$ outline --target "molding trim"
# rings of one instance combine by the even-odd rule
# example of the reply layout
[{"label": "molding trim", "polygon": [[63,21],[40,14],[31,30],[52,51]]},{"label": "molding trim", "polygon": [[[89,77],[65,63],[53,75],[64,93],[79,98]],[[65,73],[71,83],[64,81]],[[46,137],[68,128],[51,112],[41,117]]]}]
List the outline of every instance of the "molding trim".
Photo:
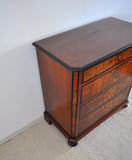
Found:
[{"label": "molding trim", "polygon": [[107,60],[107,59],[112,57],[132,47],[132,43],[128,44],[127,45],[122,47],[122,48],[116,50],[111,53],[107,54],[107,55],[96,60],[84,66],[79,68],[70,66],[61,60],[50,52],[38,45],[37,42],[34,42],[31,44],[40,50],[44,53],[46,54],[53,59],[66,68],[71,71],[84,71],[94,66],[95,65],[96,65],[102,62],[103,61]]},{"label": "molding trim", "polygon": [[13,138],[19,134],[23,132],[29,128],[35,125],[41,121],[42,119],[43,121],[43,115],[41,115],[41,116],[37,118],[34,120],[33,120],[24,126],[17,130],[5,137],[0,139],[0,145],[6,142],[11,140]]}]

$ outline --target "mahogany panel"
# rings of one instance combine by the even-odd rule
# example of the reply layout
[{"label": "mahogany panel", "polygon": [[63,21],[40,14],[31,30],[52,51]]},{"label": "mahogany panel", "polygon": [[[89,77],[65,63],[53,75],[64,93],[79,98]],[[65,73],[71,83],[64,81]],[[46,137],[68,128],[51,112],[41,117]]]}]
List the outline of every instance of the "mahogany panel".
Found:
[{"label": "mahogany panel", "polygon": [[76,133],[77,121],[77,107],[78,109],[77,105],[77,101],[78,97],[77,99],[78,93],[78,85],[79,73],[75,71],[73,73],[73,86],[72,91],[73,89],[72,98],[72,116],[71,127],[72,125],[71,136],[72,138],[76,137]]},{"label": "mahogany panel", "polygon": [[107,72],[103,75],[93,81],[82,87],[82,91],[81,102],[82,103],[86,100],[94,95],[98,94],[100,91],[104,89],[110,85],[111,85],[118,80],[123,77],[130,74],[132,71],[132,58],[131,60],[123,64],[120,65],[122,66],[115,67],[117,68],[108,73]]},{"label": "mahogany panel", "polygon": [[127,106],[128,102],[128,100],[126,100],[123,102],[114,109],[112,110],[107,114],[100,119],[95,123],[85,130],[85,131],[78,135],[79,136],[75,138],[77,139],[73,139],[76,141],[80,140],[82,138],[91,131],[99,125],[106,120],[115,113],[121,109]]},{"label": "mahogany panel", "polygon": [[43,94],[44,95],[45,109],[48,114],[55,119],[60,126],[70,135],[71,135],[71,112],[72,92],[72,72],[68,70],[51,58],[38,49],[37,48],[37,53],[39,65],[40,74],[42,86]]},{"label": "mahogany panel", "polygon": [[78,97],[77,104],[77,116],[76,129],[76,138],[78,135],[78,130],[79,122],[80,108],[80,103],[81,97],[80,99],[81,95],[81,89],[82,77],[82,73],[80,70],[79,74],[78,87],[78,95],[77,99]]},{"label": "mahogany panel", "polygon": [[79,131],[78,131],[80,135],[83,132],[95,123],[104,116],[106,115],[114,109],[119,105],[126,100],[127,100],[129,92],[130,92],[130,88],[132,87],[129,86],[124,89],[117,95],[111,99],[110,99],[105,103],[100,106],[98,106],[98,107],[95,111],[91,112],[84,118],[79,121]]},{"label": "mahogany panel", "polygon": [[102,72],[106,71],[108,69],[129,58],[132,57],[132,48],[131,48],[127,49],[127,50],[116,55],[98,64],[83,72],[83,82],[85,82],[92,78],[94,78]]},{"label": "mahogany panel", "polygon": [[109,58],[114,55],[124,50],[128,47],[132,47],[131,41],[132,43],[132,24],[115,18],[110,17],[84,26],[53,36],[33,43],[33,45],[40,49],[57,61],[59,63],[71,70],[75,70],[78,71],[86,69]]},{"label": "mahogany panel", "polygon": [[44,119],[50,124],[54,124],[65,136],[68,140],[68,144],[72,146],[76,145],[78,140],[114,113],[123,107],[128,103],[127,99],[132,85],[132,24],[115,18],[110,17],[94,23],[89,24],[55,36],[32,43],[36,47],[42,87],[45,105]]},{"label": "mahogany panel", "polygon": [[122,89],[126,87],[127,86],[131,86],[132,82],[132,78],[129,76],[125,76],[123,80],[119,80],[114,86],[110,86],[112,87],[110,88],[105,92],[101,93],[100,95],[86,103],[87,104],[82,105],[80,109],[80,119],[84,118],[86,116],[90,113],[96,110],[97,108],[98,110],[98,107],[102,105],[106,102],[113,97],[115,97],[118,93],[122,91]]}]

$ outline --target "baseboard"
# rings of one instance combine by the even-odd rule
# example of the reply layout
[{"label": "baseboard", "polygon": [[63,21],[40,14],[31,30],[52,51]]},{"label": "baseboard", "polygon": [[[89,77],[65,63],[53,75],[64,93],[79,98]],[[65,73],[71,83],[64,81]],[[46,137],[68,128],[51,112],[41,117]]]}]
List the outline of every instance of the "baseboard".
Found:
[{"label": "baseboard", "polygon": [[43,115],[39,117],[26,125],[17,130],[11,134],[4,138],[0,139],[0,145],[10,140],[19,134],[31,127],[35,125],[42,120],[43,120]]}]

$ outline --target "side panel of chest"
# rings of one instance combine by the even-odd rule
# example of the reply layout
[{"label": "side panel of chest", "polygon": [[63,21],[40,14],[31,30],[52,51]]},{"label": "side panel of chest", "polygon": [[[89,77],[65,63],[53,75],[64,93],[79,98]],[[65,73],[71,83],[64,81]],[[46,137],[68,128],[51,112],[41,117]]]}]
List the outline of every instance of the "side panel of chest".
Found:
[{"label": "side panel of chest", "polygon": [[39,65],[40,74],[42,87],[43,95],[44,96],[45,108],[46,113],[48,114],[55,120],[56,124],[59,124],[59,129],[62,128],[66,134],[70,136],[71,134],[71,120],[72,116],[71,112],[72,100],[72,72],[68,70],[51,58],[38,49],[37,48],[37,53]]}]

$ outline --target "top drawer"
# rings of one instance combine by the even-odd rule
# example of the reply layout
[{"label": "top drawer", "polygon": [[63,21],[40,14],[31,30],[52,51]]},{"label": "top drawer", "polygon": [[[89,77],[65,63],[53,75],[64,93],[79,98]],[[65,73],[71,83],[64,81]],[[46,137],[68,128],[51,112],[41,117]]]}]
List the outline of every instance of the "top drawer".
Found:
[{"label": "top drawer", "polygon": [[130,48],[126,50],[106,60],[98,64],[83,72],[83,79],[82,81],[83,83],[87,81],[96,76],[102,72],[103,72],[108,69],[125,60],[132,56],[132,48]]}]

